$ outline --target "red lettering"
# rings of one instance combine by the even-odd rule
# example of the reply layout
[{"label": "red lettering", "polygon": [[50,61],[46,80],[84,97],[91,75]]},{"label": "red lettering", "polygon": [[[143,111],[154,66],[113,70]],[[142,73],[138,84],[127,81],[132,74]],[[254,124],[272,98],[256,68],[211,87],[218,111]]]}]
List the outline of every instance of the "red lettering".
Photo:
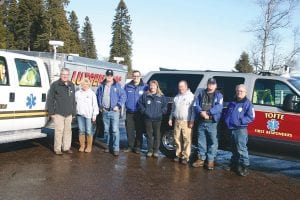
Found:
[{"label": "red lettering", "polygon": [[72,75],[71,80],[73,83],[74,85],[76,82],[76,77],[77,71],[73,71]]}]

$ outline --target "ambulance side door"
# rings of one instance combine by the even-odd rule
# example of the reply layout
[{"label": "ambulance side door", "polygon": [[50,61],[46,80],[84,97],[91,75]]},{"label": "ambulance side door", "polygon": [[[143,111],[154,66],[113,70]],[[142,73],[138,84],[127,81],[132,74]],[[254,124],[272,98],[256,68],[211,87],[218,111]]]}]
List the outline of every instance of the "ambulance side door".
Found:
[{"label": "ambulance side door", "polygon": [[12,62],[14,63],[16,71],[17,83],[15,95],[15,120],[16,124],[24,129],[40,128],[44,126],[48,119],[46,109],[46,102],[47,94],[49,87],[48,75],[45,67],[41,60],[37,59],[24,58],[20,57],[21,58],[14,58]]},{"label": "ambulance side door", "polygon": [[13,103],[14,96],[14,88],[12,83],[13,81],[13,76],[11,76],[12,72],[10,67],[8,67],[9,63],[7,61],[6,57],[2,56],[0,56],[0,132],[8,131],[12,130],[13,125],[14,111],[14,101]]}]

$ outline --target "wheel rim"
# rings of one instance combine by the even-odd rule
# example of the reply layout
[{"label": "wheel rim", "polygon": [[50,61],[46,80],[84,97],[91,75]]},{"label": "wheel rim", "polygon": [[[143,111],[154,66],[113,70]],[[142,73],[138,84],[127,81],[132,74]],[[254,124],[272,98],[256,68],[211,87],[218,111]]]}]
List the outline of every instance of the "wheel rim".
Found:
[{"label": "wheel rim", "polygon": [[162,139],[162,143],[164,147],[165,148],[170,151],[176,150],[175,149],[174,144],[174,140],[173,131],[166,131],[163,136]]}]

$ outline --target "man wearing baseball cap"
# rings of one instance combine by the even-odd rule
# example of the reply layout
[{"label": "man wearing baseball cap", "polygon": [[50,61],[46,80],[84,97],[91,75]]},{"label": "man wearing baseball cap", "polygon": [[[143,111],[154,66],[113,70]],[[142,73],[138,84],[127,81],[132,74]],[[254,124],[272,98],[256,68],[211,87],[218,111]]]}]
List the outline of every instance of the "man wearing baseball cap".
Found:
[{"label": "man wearing baseball cap", "polygon": [[207,164],[206,166],[208,170],[213,170],[214,166],[214,159],[215,159],[218,147],[217,132],[217,125],[221,117],[223,106],[223,96],[220,92],[216,90],[217,88],[217,81],[213,78],[209,78],[207,82],[207,89],[200,91],[198,95],[195,100],[195,114],[199,120],[199,124],[197,128],[198,145],[197,147],[198,159],[191,165],[194,167],[200,167],[204,166],[206,160]]},{"label": "man wearing baseball cap", "polygon": [[113,72],[110,68],[106,72],[106,77],[102,84],[99,87],[96,92],[97,99],[100,112],[102,112],[102,116],[104,125],[104,136],[107,142],[108,148],[105,152],[112,152],[114,156],[118,156],[120,148],[119,145],[120,136],[119,129],[119,119],[120,111],[126,100],[126,94],[119,83],[116,82],[113,78]]}]

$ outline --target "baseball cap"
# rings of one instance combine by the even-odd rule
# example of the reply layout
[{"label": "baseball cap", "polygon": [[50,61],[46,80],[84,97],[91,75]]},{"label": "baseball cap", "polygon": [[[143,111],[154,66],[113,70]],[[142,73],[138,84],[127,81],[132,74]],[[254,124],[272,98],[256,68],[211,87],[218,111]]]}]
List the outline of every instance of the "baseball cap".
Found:
[{"label": "baseball cap", "polygon": [[209,78],[207,82],[207,84],[216,84],[216,80],[213,78]]},{"label": "baseball cap", "polygon": [[106,71],[106,76],[113,76],[113,71],[109,69],[109,70]]}]

